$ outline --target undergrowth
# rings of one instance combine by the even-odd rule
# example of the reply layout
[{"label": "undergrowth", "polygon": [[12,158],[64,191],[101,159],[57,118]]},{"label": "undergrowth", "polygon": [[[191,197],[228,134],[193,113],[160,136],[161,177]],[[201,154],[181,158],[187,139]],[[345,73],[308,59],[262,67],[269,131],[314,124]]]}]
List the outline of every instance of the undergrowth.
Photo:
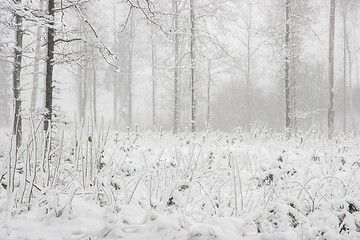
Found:
[{"label": "undergrowth", "polygon": [[[123,206],[132,205],[156,213],[151,221],[156,219],[156,214],[172,216],[180,213],[193,224],[180,224],[179,228],[187,230],[190,236],[200,236],[215,237],[216,233],[212,229],[207,233],[202,232],[194,227],[196,223],[202,223],[215,218],[233,217],[243,220],[239,227],[244,235],[251,233],[268,233],[294,231],[303,238],[327,238],[334,235],[342,235],[355,238],[360,236],[360,188],[360,161],[359,150],[360,140],[350,135],[339,136],[330,141],[321,135],[313,132],[288,139],[283,135],[266,130],[258,130],[248,133],[238,130],[232,133],[212,132],[192,133],[182,133],[175,136],[162,132],[129,132],[125,134],[111,132],[104,125],[98,129],[94,127],[78,127],[68,130],[56,130],[49,134],[42,133],[37,126],[31,123],[32,129],[21,147],[16,153],[12,138],[0,150],[1,177],[0,196],[6,204],[0,207],[0,211],[11,218],[39,208],[44,215],[72,219],[73,198],[80,197],[109,210],[121,219]],[[132,224],[123,217],[123,223]]]}]

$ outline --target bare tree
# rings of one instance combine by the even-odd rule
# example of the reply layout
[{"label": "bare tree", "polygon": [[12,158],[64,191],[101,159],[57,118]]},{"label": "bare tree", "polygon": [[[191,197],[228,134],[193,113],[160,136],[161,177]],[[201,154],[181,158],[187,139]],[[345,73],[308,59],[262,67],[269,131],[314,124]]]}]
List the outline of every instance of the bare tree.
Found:
[{"label": "bare tree", "polygon": [[[113,118],[114,126],[116,127],[118,123],[118,116],[117,118],[118,110],[118,105],[117,107],[118,99],[118,89],[119,81],[117,72],[114,72],[113,75]],[[113,48],[116,49],[117,47],[117,42],[116,23],[116,0],[114,0],[113,3],[113,33],[114,31],[113,40]]]},{"label": "bare tree", "polygon": [[95,50],[96,49],[92,48],[92,61],[91,61],[93,73],[92,91],[92,107],[93,117],[93,121],[96,127],[97,121],[97,66],[96,59]]},{"label": "bare tree", "polygon": [[[0,95],[0,125],[5,124],[3,125],[8,126],[9,123],[10,109],[11,108],[9,103],[11,102],[12,97],[10,93],[10,85],[9,77],[3,77],[0,83],[1,94]],[[0,61],[0,74],[4,76],[10,76],[10,78],[12,78],[11,69],[8,64]]]},{"label": "bare tree", "polygon": [[208,70],[207,68],[208,74],[207,91],[207,116],[206,121],[207,127],[210,127],[210,106],[211,88],[211,84],[212,80],[211,71],[212,66],[211,63],[211,59],[209,59],[208,62]]},{"label": "bare tree", "polygon": [[290,106],[290,76],[289,71],[290,73],[290,66],[289,68],[290,62],[289,51],[290,45],[290,0],[285,0],[285,60],[284,75],[285,75],[284,79],[285,87],[285,100],[286,104],[285,107],[285,124],[287,135],[288,136],[290,136],[291,121],[290,114],[291,107]]},{"label": "bare tree", "polygon": [[343,40],[343,112],[344,110],[343,119],[343,131],[346,132],[346,89],[347,69],[347,56],[346,52],[347,46],[347,29],[346,25],[347,5],[343,0],[342,2],[343,26],[343,35],[344,33]]},{"label": "bare tree", "polygon": [[195,86],[195,80],[196,82],[195,75],[195,43],[196,39],[195,32],[196,23],[195,16],[195,7],[194,0],[190,0],[190,22],[191,26],[190,43],[190,60],[191,68],[190,66],[191,90],[191,126],[192,132],[196,132],[196,105]]},{"label": "bare tree", "polygon": [[151,60],[152,78],[152,125],[155,126],[156,126],[156,44],[155,39],[156,33],[154,29],[154,24],[151,24]]},{"label": "bare tree", "polygon": [[135,29],[134,16],[134,12],[131,12],[130,21],[129,46],[128,44],[128,93],[128,121],[127,123],[129,128],[130,126],[131,128],[133,119],[132,118],[133,104],[132,97],[133,77],[133,63],[134,47]]},{"label": "bare tree", "polygon": [[88,101],[88,89],[89,91],[88,82],[89,72],[88,53],[88,45],[86,42],[84,43],[79,44],[81,53],[85,58],[83,65],[79,65],[78,82],[78,87],[79,87],[78,91],[79,111],[80,122],[86,121],[85,120],[86,116],[86,112]]},{"label": "bare tree", "polygon": [[[349,61],[349,78],[348,76],[349,82],[349,87],[350,91],[349,98],[350,98],[349,105],[351,119],[352,125],[354,132],[356,132],[356,125],[354,116],[353,99],[353,81],[352,77],[353,69],[353,58],[354,56],[356,61],[356,47],[357,46],[354,47],[355,51],[354,53],[350,50],[349,37],[346,30],[343,32],[347,34],[343,36],[346,37],[346,49]],[[356,45],[356,40],[355,41],[356,35],[356,25],[357,13],[357,9],[354,10],[354,14],[355,20],[353,21],[354,29],[353,33],[354,39],[353,44]],[[347,24],[345,24],[346,29],[347,28]],[[358,64],[355,62],[356,66]]]},{"label": "bare tree", "polygon": [[[15,20],[15,28],[16,26],[15,35],[15,40],[14,57],[13,80],[14,105],[14,116],[13,131],[13,135],[15,135],[16,141],[16,150],[20,147],[22,139],[22,126],[21,105],[22,103],[20,94],[21,94],[20,78],[22,66],[22,56],[23,40],[22,17],[18,14],[16,9],[14,14]],[[16,4],[20,5],[22,0],[16,0]]]},{"label": "bare tree", "polygon": [[334,129],[334,117],[335,113],[334,108],[334,46],[335,24],[335,0],[331,0],[330,13],[330,19],[329,40],[329,90],[328,121],[328,138],[332,138],[333,137]]},{"label": "bare tree", "polygon": [[248,15],[245,20],[247,36],[245,44],[246,48],[246,69],[245,73],[246,83],[246,89],[247,95],[246,93],[247,111],[247,124],[250,130],[251,118],[251,75],[252,55],[252,34],[253,28],[252,23],[253,19],[252,10],[252,6],[250,2],[246,5],[248,5],[247,12],[248,10]]},{"label": "bare tree", "polygon": [[49,123],[50,125],[52,120],[53,106],[53,72],[54,48],[55,44],[54,43],[55,28],[54,20],[55,22],[54,6],[55,8],[54,0],[48,0],[48,12],[50,19],[48,23],[47,34],[47,51],[46,68],[46,72],[45,95],[45,108],[46,110],[44,122],[44,130],[46,133],[49,129]]},{"label": "bare tree", "polygon": [[174,70],[174,108],[173,129],[173,133],[176,135],[179,127],[179,99],[180,95],[179,84],[179,75],[180,68],[179,63],[180,65],[179,50],[179,37],[180,39],[179,30],[179,4],[177,0],[173,0],[174,22],[174,65],[175,63]]},{"label": "bare tree", "polygon": [[[41,27],[38,23],[36,34],[36,44],[35,55],[33,73],[33,83],[31,97],[31,109],[34,110],[36,106],[37,96],[38,89],[39,71],[39,67],[41,51]],[[43,0],[39,0],[39,11],[42,11],[43,9]]]}]

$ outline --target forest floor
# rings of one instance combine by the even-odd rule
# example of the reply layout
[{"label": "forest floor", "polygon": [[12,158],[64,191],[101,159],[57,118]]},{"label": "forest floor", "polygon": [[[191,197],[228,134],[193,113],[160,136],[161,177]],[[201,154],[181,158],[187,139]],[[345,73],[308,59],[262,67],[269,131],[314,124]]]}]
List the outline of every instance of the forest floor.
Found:
[{"label": "forest floor", "polygon": [[346,135],[330,141],[316,133],[306,134],[287,140],[283,135],[264,131],[249,133],[236,132],[229,134],[218,132],[207,132],[195,134],[183,133],[176,136],[166,133],[139,133],[119,134],[102,131],[91,134],[81,133],[58,133],[51,144],[51,150],[48,154],[40,141],[30,137],[18,159],[14,174],[14,192],[10,191],[7,167],[11,158],[11,141],[4,141],[0,148],[0,177],[2,176],[0,188],[0,239],[92,239],[175,239],[250,239],[360,239],[360,139]]}]

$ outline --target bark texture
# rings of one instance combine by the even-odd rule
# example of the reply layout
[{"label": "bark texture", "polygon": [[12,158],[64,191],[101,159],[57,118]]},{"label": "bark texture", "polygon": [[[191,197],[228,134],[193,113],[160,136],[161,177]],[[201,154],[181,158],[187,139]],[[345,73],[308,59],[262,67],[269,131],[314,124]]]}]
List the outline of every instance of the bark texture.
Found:
[{"label": "bark texture", "polygon": [[55,32],[54,25],[54,0],[49,0],[48,3],[48,12],[50,19],[47,30],[47,50],[46,69],[45,98],[45,106],[46,110],[44,124],[44,130],[46,133],[49,129],[49,125],[50,125],[52,120],[53,106],[53,72],[54,50],[54,36]]},{"label": "bark texture", "polygon": [[[14,113],[13,134],[16,139],[16,150],[20,147],[22,139],[22,125],[21,108],[22,100],[21,102],[20,92],[21,94],[20,78],[22,66],[22,55],[23,37],[22,22],[22,18],[19,14],[15,13],[15,18],[16,30],[15,35],[16,45],[14,49],[14,58],[13,79],[13,83],[14,105]],[[16,3],[21,5],[21,0],[17,0]]]}]

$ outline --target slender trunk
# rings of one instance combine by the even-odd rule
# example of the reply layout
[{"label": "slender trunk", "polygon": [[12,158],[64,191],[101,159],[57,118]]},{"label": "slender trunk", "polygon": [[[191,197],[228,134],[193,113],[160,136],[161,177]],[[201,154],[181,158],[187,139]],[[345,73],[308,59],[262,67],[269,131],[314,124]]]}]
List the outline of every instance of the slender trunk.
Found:
[{"label": "slender trunk", "polygon": [[211,127],[210,126],[210,96],[211,80],[211,60],[209,60],[208,65],[208,76],[207,93],[207,123],[206,121],[207,125],[207,128]]},{"label": "slender trunk", "polygon": [[174,64],[175,62],[174,71],[174,109],[173,130],[173,134],[177,134],[177,133],[179,126],[179,97],[180,93],[179,88],[179,70],[180,72],[179,65],[179,60],[180,62],[179,55],[179,14],[178,3],[177,0],[173,1],[174,13],[174,34],[175,32],[174,39]]},{"label": "slender trunk", "polygon": [[86,59],[85,60],[83,70],[83,74],[81,77],[82,82],[81,97],[81,109],[80,114],[81,112],[81,118],[82,122],[85,122],[86,120],[86,113],[87,105],[89,104],[89,108],[91,108],[91,104],[92,103],[88,103],[88,90],[90,87],[88,86],[89,70],[89,63],[87,59],[88,57],[88,47],[87,43],[84,43],[83,48],[83,54],[84,54]]},{"label": "slender trunk", "polygon": [[335,23],[335,0],[331,0],[330,15],[330,19],[329,40],[329,96],[328,117],[328,138],[332,138],[333,137],[334,129],[334,114],[335,116],[334,107],[334,45]]},{"label": "slender trunk", "polygon": [[349,78],[348,76],[349,82],[349,87],[350,91],[349,96],[349,107],[351,119],[352,126],[354,131],[356,127],[355,126],[355,122],[353,110],[353,101],[352,84],[352,56],[351,52],[349,48],[349,44],[347,42],[347,49],[349,61]]},{"label": "slender trunk", "polygon": [[[20,78],[22,66],[22,54],[23,38],[22,21],[22,17],[15,12],[15,17],[16,31],[15,35],[16,39],[16,45],[14,49],[14,62],[13,77],[13,81],[14,107],[14,118],[13,131],[13,135],[15,135],[16,141],[16,153],[21,144],[22,138],[22,128],[21,105],[21,100],[20,95],[21,93]],[[16,4],[21,4],[21,0],[16,0]]]},{"label": "slender trunk", "polygon": [[128,52],[129,56],[128,63],[128,127],[130,127],[131,129],[132,123],[132,86],[133,62],[134,39],[135,32],[134,25],[134,18],[133,13],[131,13],[131,17],[130,22],[131,20],[130,28],[129,45]]},{"label": "slender trunk", "polygon": [[[354,47],[355,63],[354,63],[356,67],[356,81],[357,89],[359,89],[359,72],[358,55],[358,47],[356,46],[357,40],[357,19],[358,21],[357,17],[358,11],[357,13],[357,8],[355,8],[354,21],[354,35],[353,33],[354,38],[353,42],[355,47]],[[354,129],[356,136],[357,134],[358,124],[358,120],[356,124],[354,124]],[[351,88],[351,93],[353,93],[353,91]]]},{"label": "slender trunk", "polygon": [[156,50],[155,35],[154,26],[155,25],[151,24],[151,42],[152,48],[151,52],[152,60],[152,125],[155,126],[156,126]]},{"label": "slender trunk", "polygon": [[[290,74],[292,81],[292,105],[293,103],[292,112],[292,118],[293,122],[292,125],[294,133],[295,138],[297,134],[297,127],[298,129],[297,122],[297,102],[296,83],[297,85],[296,78],[296,64],[298,59],[297,58],[294,50],[292,50],[289,53],[291,57],[291,61]],[[295,40],[294,31],[291,31],[291,44],[294,45],[295,44]],[[293,45],[292,47],[291,49],[293,49]]]},{"label": "slender trunk", "polygon": [[[297,100],[296,83],[296,74],[295,70],[296,70],[294,63],[292,66],[292,70],[293,86],[293,120],[294,136],[296,137],[298,129],[297,122]],[[294,55],[293,58],[294,60]]]},{"label": "slender trunk", "polygon": [[318,115],[319,127],[321,133],[324,133],[321,114],[320,108],[321,109],[321,94],[323,74],[323,70],[322,65],[319,64],[321,63],[317,63],[318,83],[317,88],[317,111]]},{"label": "slender trunk", "polygon": [[113,89],[113,117],[114,127],[117,127],[118,123],[117,116],[118,107],[117,106],[118,97],[116,96],[118,96],[116,80],[117,80],[116,78],[117,74],[115,73],[114,72]]},{"label": "slender trunk", "polygon": [[[83,103],[82,93],[83,85],[83,69],[80,63],[77,66],[77,102],[78,106],[77,108],[79,116],[79,123],[82,124],[83,120],[83,108],[82,110]],[[83,43],[81,41],[78,46],[79,57],[81,57],[83,49],[83,46],[82,48]],[[82,27],[79,19],[78,21],[79,31],[80,35],[82,32]]]},{"label": "slender trunk", "polygon": [[46,67],[46,71],[45,102],[45,106],[46,110],[44,124],[44,130],[46,133],[49,129],[49,125],[52,120],[53,102],[53,70],[54,48],[54,33],[55,35],[54,23],[55,19],[54,18],[54,0],[48,0],[48,12],[50,19],[48,23],[47,34],[47,54]]},{"label": "slender trunk", "polygon": [[[118,74],[115,72],[114,71],[113,78],[113,119],[114,127],[116,127],[118,126],[117,117],[117,113],[118,109],[117,105],[118,97],[118,88],[117,90],[118,82],[118,78],[117,80]],[[113,20],[114,36],[113,34],[114,40],[114,49],[118,48],[117,47],[117,42],[116,23],[116,1],[114,0],[113,3]]]},{"label": "slender trunk", "polygon": [[251,102],[251,98],[250,100],[251,92],[250,80],[251,66],[251,32],[252,18],[252,14],[251,3],[249,3],[249,20],[247,28],[247,34],[248,32],[247,41],[247,62],[246,77],[247,97],[247,124],[250,132],[251,116],[251,106],[250,108]]},{"label": "slender trunk", "polygon": [[343,41],[343,112],[344,110],[343,119],[343,131],[346,132],[346,112],[347,114],[346,107],[346,86],[347,68],[347,56],[346,52],[347,46],[347,36],[346,19],[347,9],[346,3],[343,3],[343,32],[344,36]]},{"label": "slender trunk", "polygon": [[195,29],[196,25],[195,22],[194,0],[190,0],[190,18],[191,26],[190,47],[190,58],[191,70],[190,74],[191,82],[191,126],[192,132],[196,132],[196,106],[195,85]]},{"label": "slender trunk", "polygon": [[97,76],[95,60],[94,61],[95,57],[93,53],[92,65],[93,71],[93,115],[94,119],[93,120],[96,127],[97,121],[97,98],[96,94],[97,94],[96,88],[97,80]]},{"label": "slender trunk", "polygon": [[3,110],[3,117],[2,115],[4,122],[5,120],[5,126],[8,127],[9,121],[9,111],[8,102],[9,98],[8,94],[8,80],[10,79],[5,78],[4,77],[2,81],[3,89],[3,100],[1,104],[2,104]]},{"label": "slender trunk", "polygon": [[79,122],[82,123],[83,119],[82,108],[83,104],[82,101],[82,96],[83,82],[82,67],[80,66],[78,66],[78,74],[77,79],[78,83],[77,87],[78,87],[77,91],[78,97],[78,106],[79,118]]},{"label": "slender trunk", "polygon": [[[41,27],[39,24],[37,27],[37,33],[35,55],[33,73],[33,83],[31,97],[31,110],[34,110],[36,107],[37,96],[38,88],[39,70],[39,66],[41,51]],[[40,0],[39,3],[39,11],[42,11],[43,9],[43,0]]]},{"label": "slender trunk", "polygon": [[[356,133],[356,126],[354,117],[353,106],[353,99],[352,82],[352,52],[350,51],[349,42],[348,36],[346,36],[346,43],[347,51],[349,62],[349,78],[348,76],[349,82],[349,90],[350,88],[349,97],[349,107],[351,119],[352,127],[352,131],[355,131]],[[354,33],[355,35],[355,32]]]},{"label": "slender trunk", "polygon": [[289,68],[290,62],[289,54],[290,36],[290,4],[289,0],[286,0],[285,5],[286,15],[285,36],[285,90],[286,110],[285,123],[287,136],[290,137],[291,120],[290,115],[290,73],[289,75],[290,66]]}]

